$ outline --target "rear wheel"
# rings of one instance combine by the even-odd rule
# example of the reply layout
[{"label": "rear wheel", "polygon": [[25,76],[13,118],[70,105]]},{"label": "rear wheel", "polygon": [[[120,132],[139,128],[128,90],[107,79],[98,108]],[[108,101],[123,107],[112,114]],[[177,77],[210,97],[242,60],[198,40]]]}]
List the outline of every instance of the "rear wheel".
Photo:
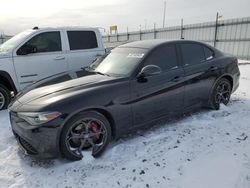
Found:
[{"label": "rear wheel", "polygon": [[97,157],[101,155],[106,148],[110,141],[111,137],[111,130],[109,121],[101,114],[97,112],[93,111],[88,111],[90,112],[85,112],[78,115],[68,122],[63,129],[60,142],[61,146],[61,151],[64,157],[70,160],[81,160],[83,157],[83,152],[87,149],[92,148],[92,156]]},{"label": "rear wheel", "polygon": [[210,101],[212,108],[218,110],[220,108],[220,104],[223,103],[225,105],[227,105],[230,99],[231,93],[231,85],[228,79],[223,78],[219,80],[215,86],[213,92],[212,91],[212,96],[210,97]]},{"label": "rear wheel", "polygon": [[9,91],[4,85],[0,84],[0,110],[6,109],[7,108],[9,103],[10,103],[11,97],[10,91]]}]

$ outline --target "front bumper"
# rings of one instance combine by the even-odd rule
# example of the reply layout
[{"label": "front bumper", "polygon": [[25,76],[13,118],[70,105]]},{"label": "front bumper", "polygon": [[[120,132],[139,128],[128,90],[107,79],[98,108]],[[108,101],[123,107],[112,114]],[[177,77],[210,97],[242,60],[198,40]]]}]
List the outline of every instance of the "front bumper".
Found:
[{"label": "front bumper", "polygon": [[15,112],[10,112],[10,119],[13,132],[17,140],[17,141],[22,148],[24,150],[25,154],[31,155],[38,158],[54,158],[59,156],[60,154],[59,143],[59,131],[60,131],[59,127],[53,126],[47,126],[37,127],[29,125],[28,123],[23,120],[19,118]]}]

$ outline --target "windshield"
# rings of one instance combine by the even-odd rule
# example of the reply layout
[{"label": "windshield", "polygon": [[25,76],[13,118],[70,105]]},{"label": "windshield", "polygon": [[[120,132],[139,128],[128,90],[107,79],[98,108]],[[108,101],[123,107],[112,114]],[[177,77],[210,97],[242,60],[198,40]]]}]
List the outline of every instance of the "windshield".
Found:
[{"label": "windshield", "polygon": [[11,50],[19,44],[29,35],[31,35],[29,34],[35,31],[33,30],[28,30],[24,31],[16,35],[4,43],[0,46],[0,52],[7,52]]},{"label": "windshield", "polygon": [[94,67],[90,66],[94,71],[103,74],[122,77],[129,76],[133,71],[139,64],[146,53],[147,52],[145,49],[133,48],[117,48],[113,50],[112,50],[110,54],[104,59],[103,59],[101,63],[96,63]]}]

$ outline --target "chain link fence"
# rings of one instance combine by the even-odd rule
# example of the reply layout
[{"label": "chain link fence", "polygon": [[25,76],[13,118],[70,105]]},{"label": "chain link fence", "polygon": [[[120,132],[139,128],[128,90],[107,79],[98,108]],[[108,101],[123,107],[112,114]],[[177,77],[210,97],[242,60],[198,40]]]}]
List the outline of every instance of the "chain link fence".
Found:
[{"label": "chain link fence", "polygon": [[125,43],[139,40],[156,39],[169,39],[167,40],[180,39],[195,40],[204,42],[216,47],[222,51],[228,53],[232,54],[236,56],[241,59],[250,60],[250,16],[245,18],[241,18],[225,20],[219,20],[218,23],[214,22],[210,22],[194,24],[185,25],[163,28],[157,28],[149,30],[143,30],[134,32],[120,33],[113,35],[109,35],[103,36],[104,44],[105,42],[106,47],[111,48],[119,45]]}]

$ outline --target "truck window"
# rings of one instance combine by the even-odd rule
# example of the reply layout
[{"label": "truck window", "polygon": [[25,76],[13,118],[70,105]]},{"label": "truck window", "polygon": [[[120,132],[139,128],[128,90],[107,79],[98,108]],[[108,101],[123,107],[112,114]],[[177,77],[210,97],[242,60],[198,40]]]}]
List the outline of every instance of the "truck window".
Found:
[{"label": "truck window", "polygon": [[45,32],[37,35],[32,38],[25,44],[20,48],[24,48],[28,46],[35,47],[36,49],[36,53],[50,52],[61,51],[62,51],[61,39],[60,32],[58,31],[55,31],[51,32]]},{"label": "truck window", "polygon": [[70,50],[76,50],[91,49],[96,48],[98,47],[97,40],[95,32],[91,31],[67,31],[68,38],[69,42]]}]

